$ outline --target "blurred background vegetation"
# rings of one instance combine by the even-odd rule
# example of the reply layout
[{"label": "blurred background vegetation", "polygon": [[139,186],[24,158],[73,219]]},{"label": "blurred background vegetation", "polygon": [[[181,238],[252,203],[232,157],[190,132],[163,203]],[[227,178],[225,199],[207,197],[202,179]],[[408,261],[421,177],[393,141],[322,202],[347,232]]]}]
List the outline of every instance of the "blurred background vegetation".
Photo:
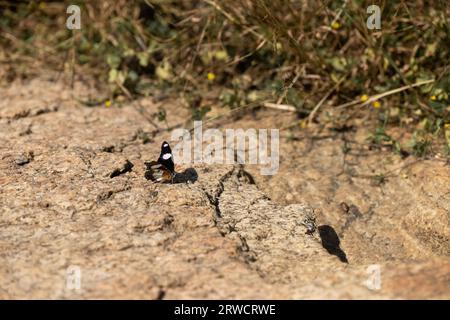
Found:
[{"label": "blurred background vegetation", "polygon": [[[370,138],[374,144],[389,143],[397,153],[403,149],[386,131],[386,126],[407,128],[413,135],[408,151],[418,156],[426,155],[435,142],[440,146],[438,151],[450,154],[450,67],[450,6],[448,0],[387,1],[233,0],[205,0],[27,1],[0,1],[0,82],[6,84],[18,78],[32,78],[46,70],[91,76],[106,84],[107,98],[91,101],[92,106],[120,105],[120,101],[134,99],[144,96],[177,97],[191,110],[193,119],[206,118],[212,105],[233,109],[272,107],[284,112],[295,112],[300,128],[319,121],[323,103],[342,111],[338,116],[353,117],[356,112],[370,114],[376,128]],[[66,9],[71,3],[81,7],[81,30],[69,30],[65,27],[67,16]],[[369,30],[365,24],[369,15],[365,10],[372,4],[379,5],[382,11],[381,30]],[[162,109],[160,118],[166,117]]]}]

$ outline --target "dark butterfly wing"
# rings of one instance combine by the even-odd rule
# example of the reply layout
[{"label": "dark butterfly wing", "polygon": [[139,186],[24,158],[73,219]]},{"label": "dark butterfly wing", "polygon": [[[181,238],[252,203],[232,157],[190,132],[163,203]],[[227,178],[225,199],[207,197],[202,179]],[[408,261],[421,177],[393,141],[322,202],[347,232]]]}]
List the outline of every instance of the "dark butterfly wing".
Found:
[{"label": "dark butterfly wing", "polygon": [[174,165],[172,153],[171,149],[168,143],[164,141],[161,147],[161,152],[159,157],[157,161],[147,162],[145,163],[146,167],[145,178],[154,182],[165,183],[172,182],[175,175]]},{"label": "dark butterfly wing", "polygon": [[162,144],[161,148],[161,152],[158,161],[161,164],[173,173],[174,171],[174,164],[173,157],[171,149],[169,145],[165,140]]},{"label": "dark butterfly wing", "polygon": [[145,163],[146,167],[145,178],[154,182],[164,183],[173,182],[174,172],[165,167],[164,165],[156,161],[151,161],[153,162],[147,162]]}]

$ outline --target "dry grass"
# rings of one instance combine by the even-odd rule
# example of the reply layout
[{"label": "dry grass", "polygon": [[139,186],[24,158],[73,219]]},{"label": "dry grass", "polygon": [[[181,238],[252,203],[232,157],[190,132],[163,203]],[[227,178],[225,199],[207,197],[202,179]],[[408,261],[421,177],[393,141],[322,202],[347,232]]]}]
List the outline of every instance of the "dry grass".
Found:
[{"label": "dry grass", "polygon": [[65,28],[67,1],[14,3],[0,0],[0,47],[1,78],[7,82],[17,77],[31,77],[48,68],[71,74],[90,74],[108,84],[111,101],[123,95],[128,99],[163,91],[165,95],[180,96],[193,111],[193,118],[206,117],[211,105],[221,104],[232,109],[261,101],[260,105],[297,112],[300,119],[308,117],[308,121],[320,121],[320,114],[336,106],[344,105],[350,108],[362,104],[361,112],[373,113],[374,126],[405,126],[423,140],[441,140],[450,151],[450,141],[445,140],[445,124],[449,122],[450,54],[450,8],[447,1],[376,1],[382,10],[382,29],[370,31],[366,26],[367,7],[372,1],[205,0],[201,1],[123,0],[103,1],[78,1],[82,11],[82,29],[74,32]]}]

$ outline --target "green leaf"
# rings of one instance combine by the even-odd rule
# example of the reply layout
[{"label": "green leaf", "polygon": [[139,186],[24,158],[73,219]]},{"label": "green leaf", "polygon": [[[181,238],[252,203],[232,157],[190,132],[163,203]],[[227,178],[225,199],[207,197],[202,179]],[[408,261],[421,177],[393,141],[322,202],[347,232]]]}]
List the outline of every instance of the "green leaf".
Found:
[{"label": "green leaf", "polygon": [[348,65],[348,64],[347,60],[343,57],[334,57],[328,60],[328,61],[335,70],[341,72],[345,72]]},{"label": "green leaf", "polygon": [[137,55],[137,57],[139,61],[140,66],[145,67],[149,66],[148,65],[149,59],[149,54],[146,52],[139,52]]},{"label": "green leaf", "polygon": [[113,54],[109,54],[106,59],[107,63],[110,67],[112,69],[118,69],[121,62],[121,57],[118,55]]}]

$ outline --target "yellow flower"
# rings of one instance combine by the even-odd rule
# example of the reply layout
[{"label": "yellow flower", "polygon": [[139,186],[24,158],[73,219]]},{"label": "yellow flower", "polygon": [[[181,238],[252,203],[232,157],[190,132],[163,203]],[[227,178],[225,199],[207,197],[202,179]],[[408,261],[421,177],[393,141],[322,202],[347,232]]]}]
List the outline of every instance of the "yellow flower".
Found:
[{"label": "yellow flower", "polygon": [[381,103],[378,101],[374,101],[372,104],[373,107],[377,109],[381,107]]},{"label": "yellow flower", "polygon": [[210,72],[207,74],[207,77],[209,81],[214,81],[214,80],[216,76],[214,73]]},{"label": "yellow flower", "polygon": [[433,101],[437,100],[437,99],[436,95],[433,95],[429,98]]},{"label": "yellow flower", "polygon": [[332,21],[331,27],[332,29],[337,30],[341,27],[340,23],[336,21],[334,21],[333,23]]},{"label": "yellow flower", "polygon": [[301,120],[299,123],[300,128],[305,129],[307,126],[308,125],[307,120],[303,119],[305,120]]},{"label": "yellow flower", "polygon": [[112,103],[111,102],[110,100],[106,100],[104,104],[105,104],[105,107],[110,107]]},{"label": "yellow flower", "polygon": [[367,101],[369,97],[365,94],[363,95],[362,95],[360,99],[361,99],[362,102],[366,102]]}]

